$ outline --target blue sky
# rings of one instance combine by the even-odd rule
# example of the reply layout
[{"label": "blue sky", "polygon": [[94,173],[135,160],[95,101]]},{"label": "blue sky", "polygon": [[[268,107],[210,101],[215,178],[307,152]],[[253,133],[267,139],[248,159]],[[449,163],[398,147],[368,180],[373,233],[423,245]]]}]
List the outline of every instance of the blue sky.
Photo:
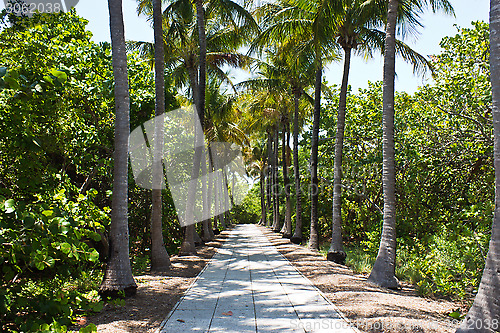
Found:
[{"label": "blue sky", "polygon": [[[440,50],[439,43],[444,36],[455,35],[457,31],[454,24],[464,27],[470,27],[470,22],[477,20],[488,21],[489,5],[489,0],[451,0],[456,12],[456,18],[439,14],[426,13],[423,17],[424,26],[418,39],[414,40],[409,39],[404,41],[423,55],[439,54]],[[110,41],[107,1],[103,0],[81,0],[76,8],[79,15],[89,20],[88,29],[93,32],[95,41]],[[351,65],[350,82],[354,91],[360,88],[366,88],[369,81],[382,80],[382,57],[378,56],[367,61],[355,56]],[[136,0],[123,0],[124,10],[124,17],[126,28],[126,38],[132,40],[153,41],[153,33],[149,23],[144,17],[138,17],[136,13]],[[396,90],[401,91],[414,92],[421,85],[430,79],[413,76],[412,67],[398,59],[396,68],[397,73]],[[342,63],[332,63],[328,67],[324,74],[330,84],[340,84],[342,73]],[[236,81],[243,79],[246,75],[236,71],[234,75]]]}]

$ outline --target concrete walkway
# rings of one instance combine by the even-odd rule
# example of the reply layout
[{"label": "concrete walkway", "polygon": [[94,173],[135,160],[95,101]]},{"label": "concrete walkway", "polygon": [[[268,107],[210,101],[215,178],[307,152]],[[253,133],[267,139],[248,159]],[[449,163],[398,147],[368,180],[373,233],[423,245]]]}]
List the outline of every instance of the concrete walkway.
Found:
[{"label": "concrete walkway", "polygon": [[255,225],[238,225],[231,232],[223,247],[216,253],[211,261],[200,274],[195,282],[161,325],[160,333],[207,332],[234,333],[255,332],[355,332],[311,282],[300,274],[276,249]]}]

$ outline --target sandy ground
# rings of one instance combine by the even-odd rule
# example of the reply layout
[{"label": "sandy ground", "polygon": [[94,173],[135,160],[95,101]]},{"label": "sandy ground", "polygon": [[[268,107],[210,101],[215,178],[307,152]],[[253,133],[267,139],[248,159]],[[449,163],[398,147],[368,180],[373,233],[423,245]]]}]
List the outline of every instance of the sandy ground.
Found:
[{"label": "sandy ground", "polygon": [[362,332],[382,332],[386,333],[397,332],[454,332],[458,324],[448,314],[456,309],[460,308],[460,304],[447,301],[419,297],[411,285],[403,285],[402,291],[394,291],[381,288],[366,281],[367,276],[355,274],[347,267],[327,261],[323,255],[309,250],[303,246],[293,244],[265,227],[260,227],[266,236],[289,261],[304,275],[311,280],[340,311],[344,316]]},{"label": "sandy ground", "polygon": [[205,266],[223,243],[229,232],[225,231],[216,237],[215,241],[207,243],[203,246],[197,248],[198,256],[171,256],[172,269],[164,275],[148,275],[134,276],[138,287],[136,295],[127,299],[124,306],[106,304],[102,312],[87,318],[82,322],[96,324],[99,332],[109,333],[114,332],[154,332],[179,300]]},{"label": "sandy ground", "polygon": [[[436,300],[419,297],[411,286],[405,285],[401,291],[386,290],[366,282],[366,276],[355,274],[346,267],[329,262],[320,254],[309,250],[305,247],[293,244],[286,239],[264,227],[260,227],[266,236],[293,265],[316,285],[361,332],[382,332],[386,333],[397,332],[453,332],[457,325],[447,314],[458,308],[459,304],[443,300]],[[198,248],[198,256],[172,257],[173,269],[165,275],[149,275],[135,276],[138,287],[136,296],[127,299],[124,306],[106,304],[101,312],[81,322],[97,324],[98,332],[154,332],[166,316],[193,282],[198,274],[209,261],[218,248],[222,245],[228,233],[227,231],[220,234],[215,241]],[[326,319],[314,324],[329,325]]]}]

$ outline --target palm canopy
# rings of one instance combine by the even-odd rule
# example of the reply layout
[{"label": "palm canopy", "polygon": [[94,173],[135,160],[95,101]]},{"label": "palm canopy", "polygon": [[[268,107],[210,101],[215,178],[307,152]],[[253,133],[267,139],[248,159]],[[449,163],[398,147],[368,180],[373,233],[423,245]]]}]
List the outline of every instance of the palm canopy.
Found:
[{"label": "palm canopy", "polygon": [[[237,67],[244,67],[251,61],[249,57],[236,52],[250,37],[257,30],[257,26],[251,15],[244,8],[229,0],[221,0],[208,3],[206,11],[206,28],[208,76],[223,81],[232,86],[232,82],[223,70],[224,66]],[[163,12],[164,24],[164,38],[167,51],[165,55],[165,68],[170,74],[174,83],[178,88],[187,87],[193,88],[197,80],[191,75],[196,71],[199,61],[199,47],[196,17],[196,9],[193,3],[187,0],[170,1]],[[141,41],[130,41],[128,45],[129,50],[137,50],[141,56],[154,65],[154,44]],[[146,15],[150,18],[152,11],[151,0],[139,0],[138,4],[137,13]]]},{"label": "palm canopy", "polygon": [[284,45],[294,45],[295,50],[288,49],[290,56],[308,58],[310,62],[314,62],[318,68],[319,64],[318,60],[323,59],[327,61],[338,60],[338,46],[335,42],[334,38],[335,34],[334,25],[332,21],[333,17],[326,3],[318,2],[319,11],[309,10],[310,6],[300,7],[287,0],[269,4],[265,4],[256,10],[255,14],[262,27],[262,31],[252,43],[249,52],[255,52],[260,55],[265,51],[270,50],[275,53]]}]

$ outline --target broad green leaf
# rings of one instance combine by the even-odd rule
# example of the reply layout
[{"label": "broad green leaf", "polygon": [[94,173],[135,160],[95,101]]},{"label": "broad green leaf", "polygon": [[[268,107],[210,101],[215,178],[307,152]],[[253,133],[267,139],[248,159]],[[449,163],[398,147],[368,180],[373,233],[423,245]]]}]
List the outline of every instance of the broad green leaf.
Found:
[{"label": "broad green leaf", "polygon": [[51,84],[54,84],[53,80],[50,76],[46,75],[47,76],[43,76],[44,81],[45,81]]},{"label": "broad green leaf", "polygon": [[5,201],[4,205],[6,214],[7,213],[11,213],[15,211],[15,201],[12,199],[8,199],[10,200]]},{"label": "broad green leaf", "polygon": [[64,72],[56,70],[57,69],[52,69],[50,72],[53,76],[57,78],[60,83],[64,83],[67,79],[67,74]]},{"label": "broad green leaf", "polygon": [[47,217],[49,217],[53,215],[53,211],[51,210],[45,210],[41,213]]},{"label": "broad green leaf", "polygon": [[61,246],[61,251],[66,254],[69,254],[71,250],[71,245],[68,243],[62,243]]},{"label": "broad green leaf", "polygon": [[97,332],[97,329],[96,325],[91,323],[85,327],[80,329],[79,332],[82,333],[92,333]]},{"label": "broad green leaf", "polygon": [[0,78],[4,77],[7,73],[7,68],[5,67],[0,67]]},{"label": "broad green leaf", "polygon": [[99,258],[99,254],[97,250],[93,249],[94,250],[90,253],[89,257],[89,261],[96,262]]},{"label": "broad green leaf", "polygon": [[35,224],[35,220],[32,216],[28,216],[23,219],[24,225],[24,227],[28,229],[32,228]]}]

